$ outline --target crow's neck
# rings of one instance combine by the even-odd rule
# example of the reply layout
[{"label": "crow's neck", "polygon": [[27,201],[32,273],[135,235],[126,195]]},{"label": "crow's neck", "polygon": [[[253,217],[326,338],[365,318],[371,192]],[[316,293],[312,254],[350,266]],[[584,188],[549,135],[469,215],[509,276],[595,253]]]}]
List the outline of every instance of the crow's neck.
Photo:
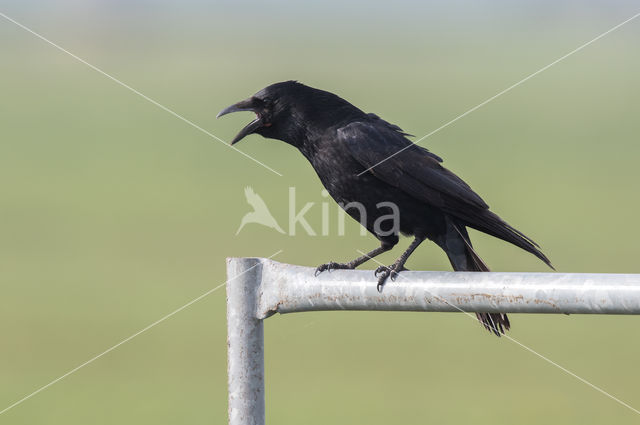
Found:
[{"label": "crow's neck", "polygon": [[282,140],[289,144],[298,148],[307,159],[312,160],[323,140],[327,140],[335,136],[336,130],[349,124],[349,123],[367,119],[366,114],[349,104],[348,107],[336,108],[329,113],[321,116],[317,115],[309,119],[304,119],[294,120],[288,128],[288,130]]}]

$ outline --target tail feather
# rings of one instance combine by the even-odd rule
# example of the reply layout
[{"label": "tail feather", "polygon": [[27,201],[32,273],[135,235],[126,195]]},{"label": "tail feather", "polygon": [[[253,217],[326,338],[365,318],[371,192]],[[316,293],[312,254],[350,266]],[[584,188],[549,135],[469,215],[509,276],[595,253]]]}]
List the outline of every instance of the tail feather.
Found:
[{"label": "tail feather", "polygon": [[539,249],[539,245],[530,238],[507,223],[494,213],[488,210],[483,210],[481,215],[475,214],[471,214],[458,213],[457,215],[460,220],[465,225],[503,240],[521,248],[531,253],[544,262],[551,268],[555,270],[548,257]]},{"label": "tail feather", "polygon": [[[450,219],[447,219],[449,230],[443,241],[439,242],[440,246],[445,250],[452,266],[455,271],[471,271],[486,272],[490,271],[487,265],[475,251],[472,246],[468,233],[465,227],[454,222]],[[499,337],[510,329],[510,323],[506,314],[502,313],[495,313],[477,312],[476,316],[485,329],[493,333]]]},{"label": "tail feather", "polygon": [[510,323],[508,318],[506,314],[500,313],[476,313],[476,316],[485,329],[499,337],[503,334],[510,329]]}]

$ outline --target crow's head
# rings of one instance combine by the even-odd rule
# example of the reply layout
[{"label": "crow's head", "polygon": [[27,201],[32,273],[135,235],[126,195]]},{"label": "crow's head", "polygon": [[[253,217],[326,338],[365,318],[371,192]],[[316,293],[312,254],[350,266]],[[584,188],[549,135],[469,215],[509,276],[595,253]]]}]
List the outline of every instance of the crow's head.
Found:
[{"label": "crow's head", "polygon": [[318,128],[326,128],[355,113],[364,114],[348,102],[329,92],[316,89],[294,81],[288,81],[273,84],[261,90],[247,99],[227,107],[218,113],[217,118],[233,112],[244,111],[253,111],[257,117],[241,130],[230,143],[233,145],[248,135],[255,133],[264,137],[282,140],[293,145],[299,145],[308,134]]}]

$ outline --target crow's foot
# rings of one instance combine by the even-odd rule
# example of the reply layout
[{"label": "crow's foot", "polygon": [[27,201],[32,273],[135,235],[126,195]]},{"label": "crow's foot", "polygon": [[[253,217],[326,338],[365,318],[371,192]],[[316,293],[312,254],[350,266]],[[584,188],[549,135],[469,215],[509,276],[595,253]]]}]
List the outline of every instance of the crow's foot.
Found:
[{"label": "crow's foot", "polygon": [[317,276],[324,271],[329,271],[341,269],[353,269],[355,268],[351,265],[347,263],[339,263],[331,261],[329,263],[323,264],[317,267],[315,272],[315,276]]},{"label": "crow's foot", "polygon": [[377,288],[378,292],[382,292],[382,290],[385,284],[387,279],[389,278],[394,282],[401,271],[405,271],[409,270],[402,266],[398,267],[398,264],[393,264],[389,266],[380,265],[375,271],[374,274],[378,281]]}]

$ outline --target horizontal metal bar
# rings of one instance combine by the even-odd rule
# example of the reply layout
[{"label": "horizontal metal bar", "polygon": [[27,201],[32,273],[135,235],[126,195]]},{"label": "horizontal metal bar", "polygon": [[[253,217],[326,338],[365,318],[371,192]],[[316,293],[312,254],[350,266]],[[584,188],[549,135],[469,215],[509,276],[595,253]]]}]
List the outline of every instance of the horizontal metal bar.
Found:
[{"label": "horizontal metal bar", "polygon": [[[640,274],[530,273],[405,271],[394,281],[388,281],[382,293],[378,293],[372,270],[352,271],[338,270],[314,276],[314,268],[284,264],[265,259],[256,259],[262,263],[262,275],[259,284],[256,318],[263,319],[275,313],[285,313],[326,310],[391,310],[398,311],[483,312],[621,314],[640,314]],[[229,263],[245,261],[233,257]]]}]

